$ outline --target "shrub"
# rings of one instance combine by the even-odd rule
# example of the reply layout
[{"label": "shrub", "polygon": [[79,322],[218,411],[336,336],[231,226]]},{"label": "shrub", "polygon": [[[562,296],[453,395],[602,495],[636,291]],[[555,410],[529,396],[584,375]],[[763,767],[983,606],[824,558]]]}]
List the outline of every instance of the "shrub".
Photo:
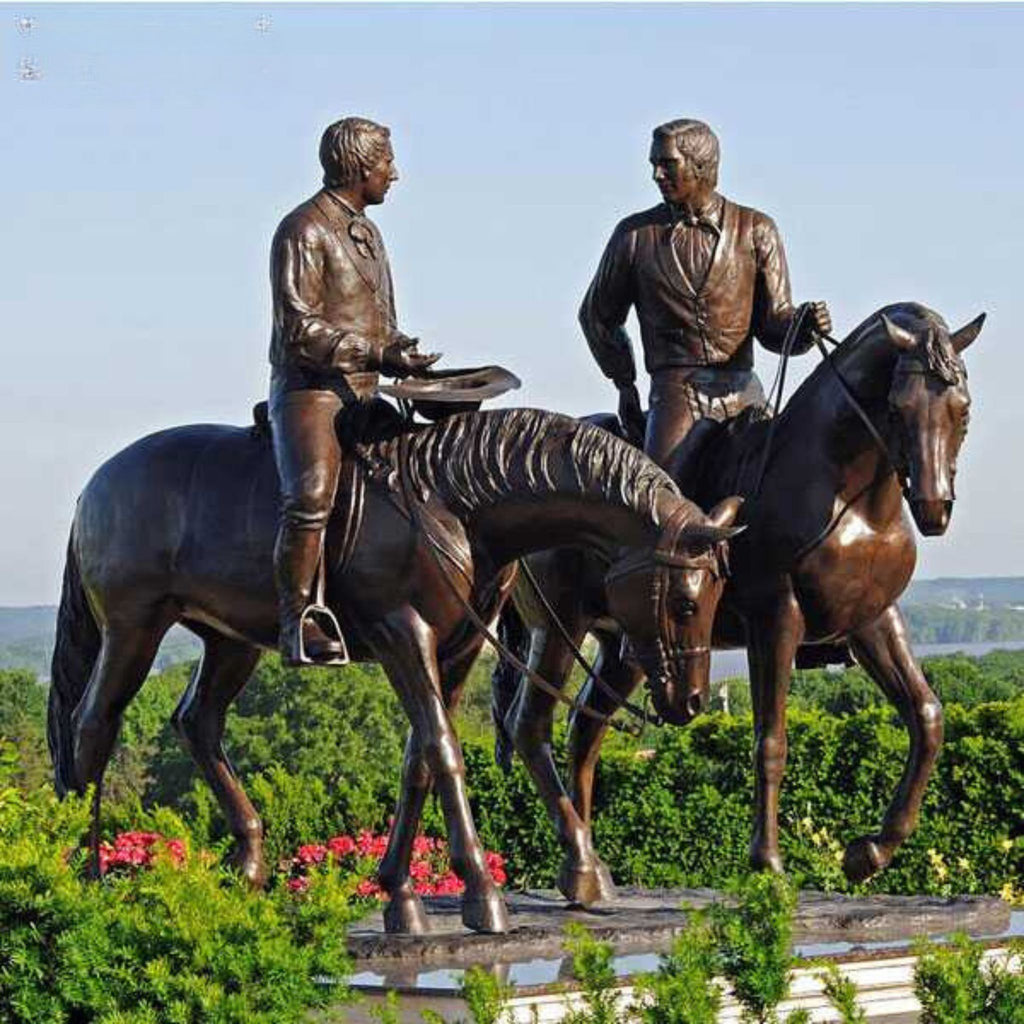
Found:
[{"label": "shrub", "polygon": [[106,1024],[199,1024],[276,1024],[300,1020],[307,1007],[337,999],[340,994],[314,982],[317,975],[343,976],[349,966],[344,945],[344,926],[351,918],[351,882],[336,875],[317,874],[304,897],[296,899],[282,885],[268,893],[251,893],[218,867],[213,857],[176,856],[155,842],[147,870],[111,871],[102,883],[83,881],[84,853],[67,854],[77,846],[89,823],[88,801],[71,797],[62,802],[42,792],[23,794],[4,784],[12,766],[8,755],[0,774],[0,1017],[5,1023],[64,1024],[85,1020]]}]

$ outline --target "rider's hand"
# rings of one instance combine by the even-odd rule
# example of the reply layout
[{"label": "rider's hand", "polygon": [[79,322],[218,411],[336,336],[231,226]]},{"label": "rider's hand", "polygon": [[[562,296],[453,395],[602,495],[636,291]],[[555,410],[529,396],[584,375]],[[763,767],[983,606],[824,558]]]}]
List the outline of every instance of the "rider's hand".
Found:
[{"label": "rider's hand", "polygon": [[822,301],[810,302],[809,320],[810,326],[817,334],[824,336],[831,334],[833,327],[829,311],[826,302]]},{"label": "rider's hand", "polygon": [[420,374],[440,359],[441,353],[422,354],[416,350],[418,339],[396,334],[393,341],[386,346],[381,355],[381,371],[392,377],[416,376]]},{"label": "rider's hand", "polygon": [[619,396],[618,415],[628,440],[638,446],[643,446],[646,427],[646,420],[641,404],[639,393],[635,383],[630,383],[619,386]]}]

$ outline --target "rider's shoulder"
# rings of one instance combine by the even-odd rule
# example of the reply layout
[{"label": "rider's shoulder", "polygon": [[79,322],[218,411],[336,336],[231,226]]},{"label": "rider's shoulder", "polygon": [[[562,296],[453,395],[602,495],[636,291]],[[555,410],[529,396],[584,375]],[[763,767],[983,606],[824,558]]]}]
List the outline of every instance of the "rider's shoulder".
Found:
[{"label": "rider's shoulder", "polygon": [[645,229],[662,225],[670,221],[670,212],[664,202],[650,208],[634,213],[620,220],[615,229],[614,234],[620,236],[624,236],[641,232]]},{"label": "rider's shoulder", "polygon": [[756,241],[769,241],[778,237],[779,229],[774,219],[769,215],[755,208],[725,200],[726,204],[732,205],[736,209],[741,223],[747,224]]},{"label": "rider's shoulder", "polygon": [[318,200],[321,193],[317,193],[302,202],[282,218],[274,236],[281,239],[286,238],[298,240],[311,240],[320,235],[323,230],[324,215]]}]

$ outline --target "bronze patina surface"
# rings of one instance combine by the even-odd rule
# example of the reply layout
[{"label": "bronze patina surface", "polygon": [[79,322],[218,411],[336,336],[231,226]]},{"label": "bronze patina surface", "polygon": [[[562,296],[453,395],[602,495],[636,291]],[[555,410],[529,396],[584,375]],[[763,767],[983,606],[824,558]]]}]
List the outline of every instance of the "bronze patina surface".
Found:
[{"label": "bronze patina surface", "polygon": [[[791,670],[800,646],[848,642],[856,658],[894,704],[911,736],[905,769],[878,831],[852,840],[846,848],[844,871],[857,882],[884,868],[915,827],[925,787],[942,742],[942,709],[913,655],[897,600],[910,580],[916,559],[913,525],[904,510],[904,498],[921,533],[931,537],[946,531],[953,506],[956,460],[967,429],[970,400],[961,352],[978,336],[984,316],[952,333],[939,315],[916,303],[899,303],[869,317],[801,384],[777,421],[764,484],[754,493],[761,451],[768,438],[766,422],[746,420],[724,426],[711,436],[691,481],[691,495],[705,507],[728,492],[747,496],[738,519],[749,526],[731,545],[731,573],[714,627],[715,646],[748,648],[755,728],[755,807],[750,859],[755,867],[782,870],[778,841],[778,800],[786,759],[785,707]],[[573,719],[570,735],[571,801],[559,779],[551,755],[552,700],[501,667],[495,674],[495,706],[501,759],[518,750],[557,822],[566,856],[558,886],[572,899],[584,902],[609,896],[612,887],[587,888],[577,881],[598,861],[590,836],[594,771],[605,726],[580,714]],[[526,559],[576,645],[591,630],[599,640],[598,673],[623,700],[643,678],[636,665],[621,657],[621,637],[596,584],[600,567],[584,552],[565,548]],[[505,641],[521,644],[546,680],[564,682],[572,663],[571,650],[528,588],[520,584],[502,616]],[[585,692],[587,705],[610,713],[617,701],[590,681]]]},{"label": "bronze patina surface", "polygon": [[379,229],[365,214],[366,207],[382,203],[397,176],[389,130],[366,119],[347,117],[327,127],[319,147],[325,187],[286,216],[275,233],[271,253],[273,328],[269,354],[272,367],[269,408],[282,493],[281,519],[274,550],[275,580],[279,597],[282,654],[289,663],[334,663],[344,652],[340,640],[326,633],[317,617],[305,614],[314,600],[314,584],[323,551],[324,530],[334,507],[343,455],[336,424],[343,407],[363,404],[359,417],[375,421],[374,431],[399,432],[403,426],[396,410],[375,398],[380,373],[397,378],[423,371],[439,357],[418,353],[417,342],[397,329],[391,270]]},{"label": "bronze patina surface", "polygon": [[[707,700],[709,631],[724,583],[723,561],[734,501],[713,521],[680,494],[673,480],[642,453],[600,428],[549,412],[515,409],[462,414],[366,448],[365,514],[351,550],[340,538],[348,524],[334,519],[327,532],[325,600],[347,629],[355,659],[380,661],[411,722],[401,792],[379,880],[390,896],[386,914],[388,931],[419,933],[426,929],[425,911],[409,876],[412,846],[426,797],[433,788],[443,808],[454,870],[465,883],[461,920],[474,931],[501,932],[508,927],[503,898],[490,878],[467,798],[464,762],[450,716],[484,638],[471,624],[469,605],[488,620],[498,613],[515,575],[509,567],[519,556],[551,545],[583,542],[607,567],[603,597],[617,613],[648,678],[653,702],[668,719],[683,723]],[[204,641],[204,655],[173,717],[173,725],[218,798],[237,842],[233,862],[255,885],[265,881],[261,824],[222,747],[225,715],[265,648],[279,641],[272,557],[280,499],[278,476],[265,430],[194,424],[141,438],[96,471],[78,500],[69,542],[49,697],[49,739],[59,793],[96,784],[98,795],[125,708],[144,682],[163,635],[179,621]],[[683,605],[700,609],[695,617],[674,614]]]},{"label": "bronze patina surface", "polygon": [[[763,402],[763,390],[753,370],[753,339],[779,353],[795,313],[782,238],[773,220],[759,211],[737,204],[716,192],[720,144],[706,123],[680,118],[654,129],[650,153],[653,178],[665,201],[622,220],[614,230],[580,310],[580,322],[592,352],[602,371],[619,388],[619,414],[626,432],[677,479],[687,480],[683,465],[699,435],[684,444],[697,422],[733,418],[745,408]],[[631,340],[623,325],[631,307],[639,320],[645,367],[651,376],[650,411],[645,421],[636,386],[636,370]],[[815,302],[806,330],[795,341],[793,353],[805,352],[812,344],[811,327],[828,334],[832,326],[826,303]]]}]

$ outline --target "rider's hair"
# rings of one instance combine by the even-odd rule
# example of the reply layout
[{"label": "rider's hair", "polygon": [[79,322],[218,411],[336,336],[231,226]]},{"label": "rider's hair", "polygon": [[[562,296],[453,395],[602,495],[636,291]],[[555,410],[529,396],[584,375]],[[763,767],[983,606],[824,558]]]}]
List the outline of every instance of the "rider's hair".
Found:
[{"label": "rider's hair", "polygon": [[344,187],[359,181],[363,173],[367,171],[383,156],[390,139],[390,129],[364,118],[346,117],[328,126],[322,136],[319,149],[319,159],[324,171],[323,184],[328,187]]},{"label": "rider's hair", "polygon": [[708,125],[696,119],[677,119],[658,126],[653,131],[654,139],[669,137],[673,139],[679,152],[685,156],[692,162],[699,177],[713,188],[717,185],[719,158],[719,143],[717,137]]}]

